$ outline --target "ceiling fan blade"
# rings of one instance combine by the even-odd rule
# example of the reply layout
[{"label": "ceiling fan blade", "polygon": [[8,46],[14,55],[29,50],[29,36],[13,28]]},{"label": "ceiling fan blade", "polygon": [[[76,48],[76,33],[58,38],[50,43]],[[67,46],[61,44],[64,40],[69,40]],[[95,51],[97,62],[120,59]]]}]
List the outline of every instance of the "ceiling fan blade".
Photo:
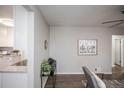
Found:
[{"label": "ceiling fan blade", "polygon": [[112,21],[108,21],[101,23],[103,24],[115,22],[123,22],[124,20],[114,20]]},{"label": "ceiling fan blade", "polygon": [[111,26],[109,27],[111,28],[119,25],[124,23],[124,21],[119,23],[118,23]]}]

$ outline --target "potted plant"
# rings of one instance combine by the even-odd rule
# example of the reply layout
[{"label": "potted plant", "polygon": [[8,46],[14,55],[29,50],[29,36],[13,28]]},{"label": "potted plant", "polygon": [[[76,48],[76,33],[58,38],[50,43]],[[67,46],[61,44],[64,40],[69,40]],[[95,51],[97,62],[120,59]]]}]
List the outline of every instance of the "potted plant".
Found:
[{"label": "potted plant", "polygon": [[41,64],[41,74],[44,75],[49,75],[51,71],[51,64],[50,66],[47,60],[43,60],[43,62]]}]

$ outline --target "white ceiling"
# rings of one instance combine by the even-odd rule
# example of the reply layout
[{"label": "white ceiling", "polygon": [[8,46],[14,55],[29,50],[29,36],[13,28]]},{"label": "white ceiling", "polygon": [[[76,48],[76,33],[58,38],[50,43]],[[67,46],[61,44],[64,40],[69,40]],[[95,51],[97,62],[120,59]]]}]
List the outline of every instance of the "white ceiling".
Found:
[{"label": "white ceiling", "polygon": [[[121,10],[124,9],[124,6],[114,5],[115,6],[110,5],[108,6],[98,5],[100,6],[96,5],[79,5],[81,6],[77,5],[42,5],[40,6],[39,6],[41,10],[41,11],[49,25],[53,25],[68,26],[103,26],[105,25],[101,24],[102,22],[110,20],[123,19],[124,19],[124,14],[121,13]],[[109,25],[108,23],[107,26]],[[112,25],[111,23],[110,25]]]},{"label": "white ceiling", "polygon": [[[11,5],[0,5],[0,19],[4,18],[7,19],[13,19],[13,6]],[[0,27],[9,27],[5,25],[1,23],[0,23]]]},{"label": "white ceiling", "polygon": [[12,19],[13,17],[13,9],[12,5],[0,5],[0,18],[8,18]]}]

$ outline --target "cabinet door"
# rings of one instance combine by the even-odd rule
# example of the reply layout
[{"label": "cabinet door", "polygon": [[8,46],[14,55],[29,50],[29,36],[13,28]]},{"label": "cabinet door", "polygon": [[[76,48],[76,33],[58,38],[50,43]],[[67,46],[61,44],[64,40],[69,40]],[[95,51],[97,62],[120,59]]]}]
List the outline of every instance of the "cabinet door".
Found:
[{"label": "cabinet door", "polygon": [[27,73],[2,73],[2,87],[5,88],[26,88],[27,86]]}]

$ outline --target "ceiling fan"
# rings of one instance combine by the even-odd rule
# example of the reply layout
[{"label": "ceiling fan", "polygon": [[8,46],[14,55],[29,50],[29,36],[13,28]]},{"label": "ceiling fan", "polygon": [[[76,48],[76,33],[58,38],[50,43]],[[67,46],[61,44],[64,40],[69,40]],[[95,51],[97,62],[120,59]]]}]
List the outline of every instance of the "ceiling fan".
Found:
[{"label": "ceiling fan", "polygon": [[[117,20],[113,20],[102,22],[102,24],[109,24],[114,23],[114,24],[110,26],[110,28],[118,26],[124,23],[124,19],[119,19]],[[120,12],[122,13],[123,14],[124,14],[124,10]]]}]

